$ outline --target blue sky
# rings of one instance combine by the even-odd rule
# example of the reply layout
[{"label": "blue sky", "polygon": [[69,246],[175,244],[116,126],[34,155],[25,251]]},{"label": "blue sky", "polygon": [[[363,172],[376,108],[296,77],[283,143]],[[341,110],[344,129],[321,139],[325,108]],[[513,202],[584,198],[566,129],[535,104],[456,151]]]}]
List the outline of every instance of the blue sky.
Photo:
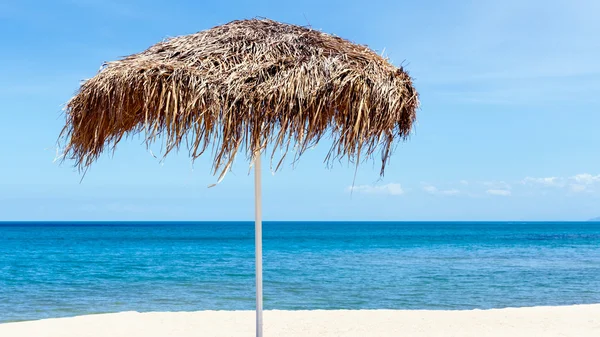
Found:
[{"label": "blue sky", "polygon": [[382,51],[397,65],[403,63],[413,76],[423,104],[414,133],[408,142],[398,146],[383,180],[379,179],[377,165],[361,165],[353,189],[354,166],[341,164],[327,170],[323,162],[328,143],[308,152],[292,170],[291,162],[273,176],[266,169],[263,176],[264,216],[266,220],[583,220],[600,215],[600,97],[600,20],[600,2],[593,0],[537,1],[415,1],[210,1],[175,1],[101,0],[63,0],[47,1],[5,0],[0,3],[0,30],[4,32],[0,62],[0,147],[0,220],[253,220],[253,180],[244,157],[239,157],[232,171],[217,188],[205,188],[217,179],[209,174],[210,158],[201,158],[192,166],[185,153],[170,155],[163,163],[153,157],[138,140],[122,142],[114,156],[104,155],[83,180],[70,163],[56,164],[56,139],[65,120],[60,109],[84,79],[94,75],[102,63],[142,50],[164,38],[192,33],[234,20],[261,16],[323,30]]}]

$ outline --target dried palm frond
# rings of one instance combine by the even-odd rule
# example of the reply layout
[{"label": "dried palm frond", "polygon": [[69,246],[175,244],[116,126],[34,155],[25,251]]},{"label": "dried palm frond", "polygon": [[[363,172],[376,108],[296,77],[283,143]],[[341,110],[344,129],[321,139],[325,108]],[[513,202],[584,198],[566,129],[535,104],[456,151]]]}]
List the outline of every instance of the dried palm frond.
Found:
[{"label": "dried palm frond", "polygon": [[[408,74],[368,48],[312,29],[263,19],[234,21],[194,34],[173,38],[157,44],[144,51],[104,65],[97,75],[83,83],[78,92],[66,105],[67,122],[60,138],[66,142],[65,155],[83,169],[89,167],[106,148],[113,148],[125,136],[143,133],[148,145],[159,137],[165,141],[164,155],[184,144],[188,147],[191,158],[196,159],[212,145],[214,172],[223,176],[229,169],[238,151],[243,148],[251,160],[267,146],[282,150],[282,159],[294,148],[297,157],[326,135],[331,135],[333,143],[326,160],[346,158],[358,164],[362,159],[369,158],[379,149],[382,157],[381,175],[391,154],[394,142],[409,135],[419,103],[417,93]],[[278,160],[275,170],[281,165]]]}]

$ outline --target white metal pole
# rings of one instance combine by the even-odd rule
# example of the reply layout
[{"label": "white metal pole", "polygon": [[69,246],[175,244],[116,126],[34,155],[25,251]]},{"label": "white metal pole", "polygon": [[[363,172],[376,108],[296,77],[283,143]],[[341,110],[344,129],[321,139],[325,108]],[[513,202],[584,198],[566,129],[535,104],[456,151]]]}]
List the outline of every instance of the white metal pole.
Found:
[{"label": "white metal pole", "polygon": [[263,295],[262,272],[262,221],[261,210],[262,206],[261,193],[261,154],[259,153],[256,157],[254,165],[255,179],[255,242],[256,284],[256,337],[263,337]]}]

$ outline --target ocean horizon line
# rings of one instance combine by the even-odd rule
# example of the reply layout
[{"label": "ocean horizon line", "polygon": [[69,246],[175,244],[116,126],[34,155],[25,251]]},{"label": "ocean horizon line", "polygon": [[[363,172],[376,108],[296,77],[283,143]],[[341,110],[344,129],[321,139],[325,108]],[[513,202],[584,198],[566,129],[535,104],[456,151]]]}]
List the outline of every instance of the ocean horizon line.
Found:
[{"label": "ocean horizon line", "polygon": [[[262,223],[580,223],[593,222],[593,220],[263,220]],[[13,223],[254,223],[254,220],[0,220],[0,224]]]}]

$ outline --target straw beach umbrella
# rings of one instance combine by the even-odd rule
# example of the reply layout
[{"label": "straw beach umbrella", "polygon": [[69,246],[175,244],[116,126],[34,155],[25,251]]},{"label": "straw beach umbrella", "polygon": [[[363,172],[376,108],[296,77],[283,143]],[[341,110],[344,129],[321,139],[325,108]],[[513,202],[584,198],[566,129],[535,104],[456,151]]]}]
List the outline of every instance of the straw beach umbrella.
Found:
[{"label": "straw beach umbrella", "polygon": [[411,130],[419,103],[417,93],[408,74],[368,48],[312,29],[264,19],[235,21],[194,34],[174,38],[158,43],[144,51],[104,65],[97,75],[83,83],[76,94],[66,105],[66,125],[60,136],[66,159],[74,160],[76,165],[84,171],[106,150],[113,150],[121,138],[141,133],[148,145],[157,140],[164,143],[164,155],[184,147],[193,160],[208,151],[213,159],[212,171],[220,182],[230,169],[237,154],[241,151],[255,168],[255,212],[257,336],[262,336],[262,289],[261,154],[268,150],[272,170],[277,171],[288,153],[292,153],[295,159],[323,137],[330,137],[331,147],[326,157],[325,162],[345,158],[356,165],[380,153],[382,176],[396,142],[406,138]]}]

